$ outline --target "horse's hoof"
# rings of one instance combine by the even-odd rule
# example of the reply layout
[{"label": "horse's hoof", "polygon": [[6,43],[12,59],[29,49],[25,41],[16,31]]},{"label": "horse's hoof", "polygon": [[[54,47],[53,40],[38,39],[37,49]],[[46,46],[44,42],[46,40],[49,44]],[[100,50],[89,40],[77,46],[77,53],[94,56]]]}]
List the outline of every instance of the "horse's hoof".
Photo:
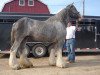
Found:
[{"label": "horse's hoof", "polygon": [[57,64],[55,63],[49,63],[50,66],[55,66]]},{"label": "horse's hoof", "polygon": [[61,63],[63,64],[56,64],[57,67],[62,68],[68,68],[68,65],[65,63]]},{"label": "horse's hoof", "polygon": [[19,66],[15,67],[11,67],[13,71],[14,70],[18,70],[22,68]]},{"label": "horse's hoof", "polygon": [[31,65],[30,64],[29,68],[33,68],[35,66]]},{"label": "horse's hoof", "polygon": [[48,64],[51,66],[55,66],[55,64]]},{"label": "horse's hoof", "polygon": [[30,62],[28,63],[24,64],[26,63],[20,63],[20,67],[23,69],[24,68],[33,68],[32,62],[31,64]]},{"label": "horse's hoof", "polygon": [[18,67],[16,68],[11,68],[14,70],[18,70],[22,68]]},{"label": "horse's hoof", "polygon": [[58,66],[56,67],[63,68],[68,68],[68,66]]}]

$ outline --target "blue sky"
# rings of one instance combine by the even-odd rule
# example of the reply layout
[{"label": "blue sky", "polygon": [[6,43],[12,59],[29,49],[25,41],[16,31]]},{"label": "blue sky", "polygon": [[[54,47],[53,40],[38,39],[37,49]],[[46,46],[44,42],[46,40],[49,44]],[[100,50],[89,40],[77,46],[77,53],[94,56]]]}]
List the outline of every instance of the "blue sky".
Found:
[{"label": "blue sky", "polygon": [[[51,14],[55,14],[65,7],[69,4],[73,3],[74,1],[74,4],[80,13],[83,14],[82,12],[83,10],[82,5],[82,1],[84,0],[40,0],[44,3],[47,4],[49,9],[51,13]],[[100,16],[100,7],[99,9],[100,4],[100,0],[85,0],[85,15],[98,16]],[[11,0],[0,0],[0,11],[1,11],[5,3],[6,3]]]}]

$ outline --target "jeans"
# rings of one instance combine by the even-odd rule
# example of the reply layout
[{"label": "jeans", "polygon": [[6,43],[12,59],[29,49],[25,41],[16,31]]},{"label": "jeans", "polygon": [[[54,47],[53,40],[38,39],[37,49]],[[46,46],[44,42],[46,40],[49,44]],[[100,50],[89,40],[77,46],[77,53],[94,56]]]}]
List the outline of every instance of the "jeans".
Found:
[{"label": "jeans", "polygon": [[68,61],[73,62],[75,62],[75,45],[76,41],[75,38],[71,38],[73,39],[67,39],[66,44],[67,49],[68,53]]}]

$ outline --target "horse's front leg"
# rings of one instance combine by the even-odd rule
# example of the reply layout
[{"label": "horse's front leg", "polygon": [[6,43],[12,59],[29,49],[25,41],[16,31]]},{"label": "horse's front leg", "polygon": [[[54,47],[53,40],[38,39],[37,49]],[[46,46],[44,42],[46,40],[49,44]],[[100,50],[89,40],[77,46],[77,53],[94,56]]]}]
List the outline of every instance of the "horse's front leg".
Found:
[{"label": "horse's front leg", "polygon": [[62,56],[62,50],[63,49],[59,48],[57,50],[57,55],[56,66],[62,68],[68,67],[67,66],[67,65]]},{"label": "horse's front leg", "polygon": [[13,45],[10,50],[9,65],[10,67],[15,70],[20,69],[20,66],[18,62],[16,57],[16,53],[20,44],[20,42],[15,41]]}]

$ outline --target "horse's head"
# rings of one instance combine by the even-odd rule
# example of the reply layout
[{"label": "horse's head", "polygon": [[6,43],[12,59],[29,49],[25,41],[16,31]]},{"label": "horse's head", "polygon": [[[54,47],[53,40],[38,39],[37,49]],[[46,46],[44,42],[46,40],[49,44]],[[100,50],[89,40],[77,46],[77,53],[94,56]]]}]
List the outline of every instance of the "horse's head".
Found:
[{"label": "horse's head", "polygon": [[66,26],[67,25],[69,20],[76,20],[80,19],[81,21],[81,16],[74,5],[72,4],[69,5],[65,8],[63,9],[54,16],[50,17],[47,21],[53,21],[58,20],[56,21],[61,21],[63,24],[64,25]]},{"label": "horse's head", "polygon": [[71,4],[67,6],[67,12],[70,20],[70,18],[72,18],[77,20],[81,18],[81,16],[79,12],[77,11],[76,7],[72,4]]}]

